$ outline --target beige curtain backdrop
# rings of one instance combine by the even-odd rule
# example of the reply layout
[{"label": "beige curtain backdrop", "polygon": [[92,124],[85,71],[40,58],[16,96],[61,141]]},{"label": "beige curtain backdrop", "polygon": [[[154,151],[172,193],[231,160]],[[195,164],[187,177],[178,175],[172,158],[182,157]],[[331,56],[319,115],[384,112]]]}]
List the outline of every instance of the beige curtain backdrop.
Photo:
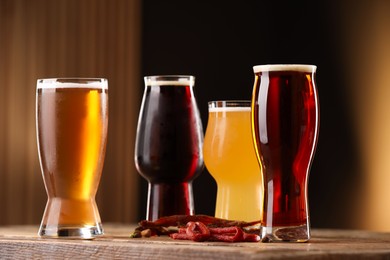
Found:
[{"label": "beige curtain backdrop", "polygon": [[104,170],[97,197],[97,201],[103,222],[133,222],[137,220],[138,198],[137,182],[139,178],[134,167],[133,156],[136,122],[138,116],[141,78],[140,71],[140,39],[141,5],[140,0],[0,0],[0,221],[0,225],[9,224],[36,224],[40,222],[46,202],[46,196],[39,166],[36,141],[35,120],[35,91],[37,78],[58,77],[107,77],[109,84],[109,133]]}]

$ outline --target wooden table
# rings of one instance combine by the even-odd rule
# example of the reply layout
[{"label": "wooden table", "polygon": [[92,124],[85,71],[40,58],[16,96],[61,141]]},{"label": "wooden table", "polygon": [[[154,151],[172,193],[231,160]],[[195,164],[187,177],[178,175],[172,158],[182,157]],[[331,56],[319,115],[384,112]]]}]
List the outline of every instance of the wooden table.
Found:
[{"label": "wooden table", "polygon": [[390,259],[390,233],[380,233],[361,231],[339,230],[312,230],[312,240],[308,243],[239,243],[205,242],[176,241],[166,237],[162,237],[130,239],[129,235],[134,228],[128,225],[104,225],[106,236],[89,241],[62,239],[42,239],[37,236],[37,226],[14,226],[0,227],[0,259],[113,259],[222,259],[226,260],[231,259],[368,259]]}]

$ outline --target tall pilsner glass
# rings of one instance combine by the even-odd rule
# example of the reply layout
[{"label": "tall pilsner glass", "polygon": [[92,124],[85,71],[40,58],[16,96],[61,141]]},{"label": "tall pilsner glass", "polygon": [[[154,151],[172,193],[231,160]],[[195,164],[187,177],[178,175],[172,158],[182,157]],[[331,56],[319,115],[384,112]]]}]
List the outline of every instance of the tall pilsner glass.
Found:
[{"label": "tall pilsner glass", "polygon": [[263,173],[264,187],[264,201],[261,236],[263,242],[278,241],[305,242],[310,239],[310,228],[307,191],[309,170],[315,150],[318,137],[319,121],[319,107],[315,79],[316,66],[310,65],[261,65],[254,67],[255,79],[252,100],[252,129],[257,156]]},{"label": "tall pilsner glass", "polygon": [[45,237],[93,238],[94,236],[104,234],[95,198],[102,171],[106,147],[106,143],[108,116],[108,85],[106,79],[77,79],[63,78],[61,79],[41,79],[37,81],[36,112],[37,134],[39,155],[43,178],[48,197],[47,204],[39,231],[39,235]]},{"label": "tall pilsner glass", "polygon": [[191,76],[150,76],[145,78],[145,88],[139,116],[135,149],[135,162],[138,172],[149,182],[146,219],[152,221],[164,216],[180,214],[189,215],[194,214],[194,207],[192,187],[192,182],[203,169],[203,156],[202,152],[203,140],[203,131],[199,112],[193,90],[195,78]]}]

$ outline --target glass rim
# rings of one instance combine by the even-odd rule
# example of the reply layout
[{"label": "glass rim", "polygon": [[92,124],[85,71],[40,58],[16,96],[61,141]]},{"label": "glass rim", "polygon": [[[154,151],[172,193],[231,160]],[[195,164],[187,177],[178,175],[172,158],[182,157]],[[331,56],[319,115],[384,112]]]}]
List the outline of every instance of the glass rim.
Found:
[{"label": "glass rim", "polygon": [[80,77],[60,77],[58,78],[45,78],[37,79],[37,89],[58,88],[89,88],[104,89],[108,89],[108,80],[105,78]]},{"label": "glass rim", "polygon": [[161,86],[168,85],[173,86],[171,85],[178,86],[194,86],[195,82],[195,76],[191,75],[153,75],[151,76],[144,76],[145,87],[146,86]]},{"label": "glass rim", "polygon": [[251,107],[251,100],[219,100],[215,101],[209,101],[208,104],[209,108],[215,108],[234,107]]},{"label": "glass rim", "polygon": [[257,65],[253,66],[253,69],[254,73],[266,72],[273,71],[297,71],[302,72],[315,73],[317,68],[317,66],[316,65],[306,64],[268,64],[264,65]]}]

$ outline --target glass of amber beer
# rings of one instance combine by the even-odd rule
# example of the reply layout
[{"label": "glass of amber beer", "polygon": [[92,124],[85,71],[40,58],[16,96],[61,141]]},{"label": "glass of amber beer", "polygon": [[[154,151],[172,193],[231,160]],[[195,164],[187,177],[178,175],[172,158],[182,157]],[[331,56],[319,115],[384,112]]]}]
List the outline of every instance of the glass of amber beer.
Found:
[{"label": "glass of amber beer", "polygon": [[319,126],[319,108],[318,97],[315,80],[316,66],[310,65],[261,65],[253,67],[255,76],[252,100],[252,131],[258,160],[262,169],[264,185],[264,201],[261,236],[264,242],[278,241],[297,242],[307,242],[310,238],[310,228],[307,190],[310,167],[317,143]]},{"label": "glass of amber beer", "polygon": [[262,200],[263,192],[262,179],[253,144],[251,130],[251,101],[213,101],[208,103],[209,109],[209,114],[203,151],[204,155],[205,164],[210,173],[216,181],[217,185],[217,196],[215,214],[216,217],[234,220],[249,221],[255,221],[260,220],[262,208]]},{"label": "glass of amber beer", "polygon": [[149,182],[146,219],[153,221],[163,216],[176,215],[194,215],[194,208],[192,182],[200,173],[203,169],[203,155],[202,151],[203,141],[203,133],[201,120],[193,90],[195,78],[191,76],[162,75],[164,76],[149,76],[144,78],[145,86],[142,103],[139,115],[135,148],[135,162],[138,172]]},{"label": "glass of amber beer", "polygon": [[39,231],[39,235],[43,237],[60,237],[90,239],[103,233],[102,226],[95,198],[102,171],[106,147],[106,143],[108,116],[108,85],[106,79],[59,78],[57,79],[41,79],[37,80],[36,111],[37,134],[39,155],[43,178],[48,197],[47,203]]}]

